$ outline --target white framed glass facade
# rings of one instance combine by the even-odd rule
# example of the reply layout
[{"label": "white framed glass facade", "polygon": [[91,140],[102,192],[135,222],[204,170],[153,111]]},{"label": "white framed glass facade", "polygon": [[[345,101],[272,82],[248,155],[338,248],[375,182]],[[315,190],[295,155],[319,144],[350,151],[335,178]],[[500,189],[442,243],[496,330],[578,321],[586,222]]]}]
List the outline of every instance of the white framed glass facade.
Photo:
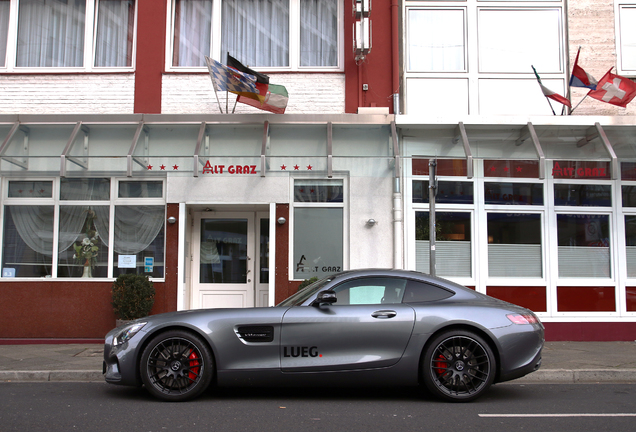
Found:
[{"label": "white framed glass facade", "polygon": [[636,2],[616,1],[615,6],[616,19],[615,20],[616,30],[617,64],[618,74],[632,77],[636,76],[636,35],[634,31],[636,24]]},{"label": "white framed glass facade", "polygon": [[4,180],[2,244],[2,278],[112,278],[124,273],[141,273],[156,279],[164,278],[165,260],[165,181],[132,181],[106,177],[100,178],[63,178],[26,180],[9,178]]},{"label": "white framed glass facade", "polygon": [[438,1],[404,1],[404,56],[405,62],[404,87],[405,115],[455,115],[463,113],[469,115],[546,115],[552,113],[538,84],[531,66],[536,68],[545,86],[560,94],[566,94],[568,72],[566,66],[564,2],[512,1],[490,1],[468,0],[460,2]]},{"label": "white framed glass facade", "polygon": [[0,67],[7,71],[23,72],[28,71],[41,72],[55,70],[83,71],[132,70],[134,65],[136,30],[136,12],[137,6],[135,0],[71,0],[67,1],[55,0],[1,0],[0,5]]}]

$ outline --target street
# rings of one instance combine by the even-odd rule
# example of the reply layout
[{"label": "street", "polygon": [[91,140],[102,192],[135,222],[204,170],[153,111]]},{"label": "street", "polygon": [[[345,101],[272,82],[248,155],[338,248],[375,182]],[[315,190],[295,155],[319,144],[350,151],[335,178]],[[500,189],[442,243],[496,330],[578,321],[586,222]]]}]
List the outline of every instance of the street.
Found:
[{"label": "street", "polygon": [[164,403],[151,398],[144,389],[112,386],[104,383],[6,383],[0,383],[0,432],[19,431],[196,431],[203,430],[226,431],[337,431],[358,432],[381,431],[560,431],[636,431],[636,384],[500,384],[492,387],[484,397],[473,403],[457,404],[440,402],[418,389],[212,389],[195,401],[183,403]]}]

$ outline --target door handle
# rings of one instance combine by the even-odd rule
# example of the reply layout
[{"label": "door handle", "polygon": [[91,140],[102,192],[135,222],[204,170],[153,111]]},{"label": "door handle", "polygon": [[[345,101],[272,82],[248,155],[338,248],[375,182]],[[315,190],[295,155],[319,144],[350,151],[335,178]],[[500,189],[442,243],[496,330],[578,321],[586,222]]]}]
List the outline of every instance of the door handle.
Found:
[{"label": "door handle", "polygon": [[395,317],[397,314],[397,312],[392,310],[381,310],[372,313],[371,316],[375,318],[382,319],[387,319]]}]

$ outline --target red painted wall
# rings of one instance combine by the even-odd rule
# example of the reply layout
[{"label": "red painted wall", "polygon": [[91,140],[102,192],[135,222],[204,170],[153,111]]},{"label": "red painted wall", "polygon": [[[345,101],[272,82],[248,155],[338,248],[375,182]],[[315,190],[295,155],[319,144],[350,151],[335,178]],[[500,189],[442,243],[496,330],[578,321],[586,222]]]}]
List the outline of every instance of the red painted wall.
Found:
[{"label": "red painted wall", "polygon": [[[352,8],[352,2],[345,1],[344,27],[345,65],[345,78],[346,82],[345,97],[345,113],[357,113],[358,106],[369,107],[389,107],[389,111],[393,114],[393,93],[398,89],[392,89],[392,45],[391,32],[392,28],[391,15],[391,0],[373,0],[370,17],[372,24],[372,49],[366,60],[357,66],[353,52],[353,25],[355,21]],[[369,84],[369,90],[363,92],[361,84]],[[359,92],[362,92],[362,104],[359,106]],[[361,73],[361,81],[358,74]]]},{"label": "red painted wall", "polygon": [[571,322],[553,323],[544,323],[546,341],[632,341],[636,340],[636,322]]},{"label": "red painted wall", "polygon": [[167,7],[167,1],[147,0],[138,0],[137,45],[135,69],[135,84],[134,113],[161,113],[162,76],[165,66],[166,21]]}]

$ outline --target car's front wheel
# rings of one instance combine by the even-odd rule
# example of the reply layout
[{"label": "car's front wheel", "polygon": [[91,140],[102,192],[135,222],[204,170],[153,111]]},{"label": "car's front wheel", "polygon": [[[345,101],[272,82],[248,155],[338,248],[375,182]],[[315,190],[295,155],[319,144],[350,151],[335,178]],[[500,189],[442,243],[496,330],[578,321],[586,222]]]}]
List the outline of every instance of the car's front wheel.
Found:
[{"label": "car's front wheel", "polygon": [[447,400],[458,402],[465,402],[473,400],[482,395],[490,386],[494,379],[496,371],[496,359],[488,344],[478,334],[465,330],[452,330],[436,336],[427,347],[422,362],[422,368],[423,380],[427,388],[435,395]]},{"label": "car's front wheel", "polygon": [[140,363],[140,375],[145,386],[153,396],[166,401],[183,401],[191,399],[201,394],[209,385],[212,379],[214,367],[212,355],[206,343],[198,336],[190,332],[179,330],[172,330],[160,334],[154,337],[146,347],[143,352]]}]

